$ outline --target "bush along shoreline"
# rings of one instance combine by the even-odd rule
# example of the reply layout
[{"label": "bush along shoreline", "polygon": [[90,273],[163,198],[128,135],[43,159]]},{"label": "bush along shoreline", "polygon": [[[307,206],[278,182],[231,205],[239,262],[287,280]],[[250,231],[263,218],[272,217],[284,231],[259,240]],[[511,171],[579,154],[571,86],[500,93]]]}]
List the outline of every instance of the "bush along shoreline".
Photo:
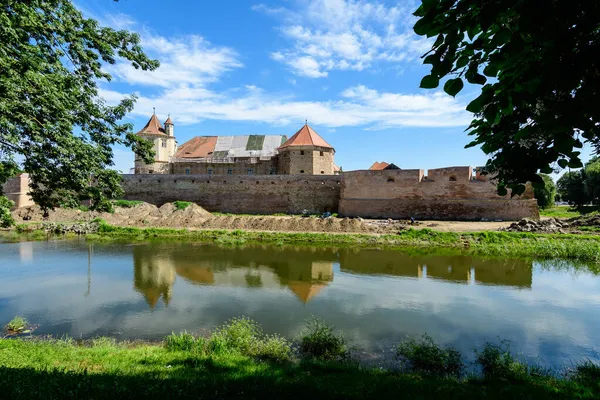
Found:
[{"label": "bush along shoreline", "polygon": [[244,317],[231,320],[207,336],[197,336],[189,333],[171,334],[161,343],[118,342],[110,338],[99,338],[83,342],[76,342],[70,339],[0,339],[0,387],[4,396],[11,399],[80,398],[104,398],[108,392],[111,398],[276,398],[292,397],[373,399],[390,398],[450,399],[469,398],[595,399],[600,395],[600,366],[590,360],[563,371],[549,370],[526,364],[513,355],[506,343],[490,343],[475,351],[474,372],[467,372],[467,364],[462,354],[452,348],[439,345],[427,336],[400,343],[397,348],[397,368],[393,370],[363,367],[351,357],[348,344],[332,327],[317,319],[310,320],[297,340],[292,342],[280,336],[264,334],[259,324]]}]

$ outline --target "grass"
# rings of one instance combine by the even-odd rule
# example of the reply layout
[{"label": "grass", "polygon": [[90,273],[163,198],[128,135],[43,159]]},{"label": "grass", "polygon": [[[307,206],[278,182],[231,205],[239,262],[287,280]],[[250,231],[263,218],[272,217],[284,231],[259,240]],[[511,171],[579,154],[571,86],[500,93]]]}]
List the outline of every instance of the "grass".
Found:
[{"label": "grass", "polygon": [[568,206],[557,206],[546,209],[540,210],[540,216],[560,218],[571,218],[578,217],[586,215],[592,215],[598,213],[600,210],[599,206],[582,206],[578,207]]},{"label": "grass", "polygon": [[131,208],[139,204],[142,204],[143,202],[144,201],[134,200],[116,200],[112,202],[115,206],[125,208]]},{"label": "grass", "polygon": [[[462,399],[466,398],[491,399],[525,398],[530,399],[594,399],[600,396],[600,366],[591,362],[585,362],[568,371],[550,374],[520,363],[501,346],[489,345],[476,354],[476,365],[482,371],[468,375],[455,372],[461,362],[461,355],[439,345],[428,339],[401,345],[403,355],[411,364],[399,372],[381,369],[360,367],[357,363],[294,357],[293,345],[282,338],[264,335],[259,325],[245,317],[230,321],[207,337],[198,337],[188,333],[170,335],[161,343],[120,343],[110,338],[98,338],[90,341],[23,339],[0,339],[0,385],[4,399],[90,399],[119,398],[194,399],[250,398],[273,399],[287,398],[408,399]],[[309,328],[309,332],[322,331],[324,325],[319,322],[319,329]],[[331,338],[327,327],[327,333],[315,336]],[[440,370],[435,364],[444,365]]]},{"label": "grass", "polygon": [[172,203],[174,204],[174,205],[177,210],[184,210],[193,203],[189,202],[183,201],[176,201]]},{"label": "grass", "polygon": [[303,233],[269,232],[213,230],[190,230],[182,229],[119,227],[110,225],[100,220],[99,235],[89,235],[89,239],[102,240],[108,238],[135,240],[146,240],[154,238],[192,239],[198,241],[214,242],[222,244],[235,245],[254,242],[271,243],[279,245],[288,244],[305,244],[343,247],[345,246],[371,248],[404,249],[408,248],[447,249],[466,254],[495,257],[534,257],[540,259],[548,259],[559,258],[595,262],[600,262],[600,253],[597,248],[600,244],[600,237],[596,235],[552,234],[541,234],[510,232],[478,232],[470,233],[440,232],[428,229],[417,230],[413,229],[403,230],[395,234],[380,235],[362,234]]}]

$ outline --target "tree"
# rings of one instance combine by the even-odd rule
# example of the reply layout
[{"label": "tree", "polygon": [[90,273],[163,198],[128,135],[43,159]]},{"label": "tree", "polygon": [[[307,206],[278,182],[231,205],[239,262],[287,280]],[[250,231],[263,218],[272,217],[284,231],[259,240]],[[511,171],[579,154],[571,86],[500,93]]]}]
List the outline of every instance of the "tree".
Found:
[{"label": "tree", "polygon": [[79,204],[81,199],[92,199],[92,208],[110,208],[107,199],[121,196],[119,173],[107,168],[113,165],[112,145],[123,144],[129,147],[146,161],[150,162],[153,156],[150,143],[133,134],[131,124],[123,124],[119,122],[133,107],[135,96],[125,98],[116,106],[108,106],[98,94],[98,82],[111,80],[111,76],[103,70],[103,65],[115,63],[117,58],[128,59],[135,68],[149,70],[157,68],[159,63],[147,57],[140,46],[140,39],[137,34],[100,26],[97,21],[83,17],[70,0],[35,0],[21,1],[5,0],[0,3],[0,186],[10,174],[1,172],[14,170],[19,159],[23,171],[29,173],[32,180],[30,195],[45,210],[59,206]]},{"label": "tree", "polygon": [[474,114],[474,119],[467,129],[474,139],[467,147],[479,146],[491,157],[486,166],[499,180],[499,194],[505,194],[507,186],[520,195],[525,189],[524,182],[530,181],[539,187],[543,181],[537,172],[550,173],[555,162],[562,168],[582,168],[579,150],[585,141],[600,149],[600,110],[595,101],[600,94],[600,1],[566,0],[423,0],[414,14],[419,18],[413,28],[417,34],[436,38],[432,48],[424,57],[424,64],[431,64],[431,73],[423,78],[420,87],[425,88],[437,88],[442,78],[451,77],[444,84],[444,91],[453,96],[460,92],[464,85],[463,79],[472,84],[482,86],[480,95],[470,102],[466,109]]},{"label": "tree", "polygon": [[589,198],[585,186],[585,175],[583,170],[578,170],[580,171],[566,172],[557,180],[557,190],[562,200],[567,202],[572,205],[581,206],[589,202]]},{"label": "tree", "polygon": [[585,172],[585,188],[589,201],[596,205],[600,205],[600,158],[596,157],[589,161],[586,165],[584,170]]},{"label": "tree", "polygon": [[534,188],[534,196],[538,203],[538,206],[542,209],[553,207],[555,205],[556,187],[553,180],[549,175],[545,174],[539,174],[543,180],[544,186]]}]

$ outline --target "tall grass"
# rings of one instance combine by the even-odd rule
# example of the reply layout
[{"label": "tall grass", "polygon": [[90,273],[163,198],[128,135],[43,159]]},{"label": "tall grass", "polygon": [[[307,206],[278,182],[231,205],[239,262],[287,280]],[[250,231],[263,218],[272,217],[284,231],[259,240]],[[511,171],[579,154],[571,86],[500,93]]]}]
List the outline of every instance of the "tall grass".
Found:
[{"label": "tall grass", "polygon": [[460,352],[451,347],[443,347],[435,343],[433,339],[428,335],[424,335],[419,339],[412,339],[401,342],[397,349],[397,353],[401,366],[404,370],[427,375],[432,375],[442,377],[459,377],[462,375],[465,365],[461,358]]},{"label": "tall grass", "polygon": [[342,335],[336,332],[333,326],[315,317],[311,317],[306,323],[300,338],[300,350],[303,355],[323,360],[341,360],[346,359],[349,353],[346,341]]},{"label": "tall grass", "polygon": [[252,242],[261,242],[283,244],[299,244],[347,246],[368,248],[381,247],[392,249],[420,248],[435,249],[450,249],[459,253],[495,257],[534,257],[540,259],[562,258],[585,261],[600,262],[600,235],[542,234],[507,232],[478,232],[470,233],[440,232],[427,229],[418,230],[412,229],[401,231],[396,234],[379,235],[346,233],[342,234],[290,232],[269,232],[213,230],[198,230],[192,231],[184,229],[119,227],[110,225],[101,220],[94,220],[100,223],[99,234],[116,238],[143,239],[161,237],[184,238],[228,244],[240,244]]}]

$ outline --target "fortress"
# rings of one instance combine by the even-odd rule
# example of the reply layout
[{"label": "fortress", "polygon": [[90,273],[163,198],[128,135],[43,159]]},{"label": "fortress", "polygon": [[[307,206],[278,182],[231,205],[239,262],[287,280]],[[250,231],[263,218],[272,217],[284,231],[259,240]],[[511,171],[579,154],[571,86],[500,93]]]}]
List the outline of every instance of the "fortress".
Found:
[{"label": "fortress", "polygon": [[[538,207],[531,186],[520,196],[498,196],[495,183],[477,169],[467,166],[425,170],[421,169],[404,170],[386,163],[378,163],[369,169],[341,173],[334,163],[335,149],[306,124],[288,140],[285,135],[205,136],[195,137],[178,148],[171,119],[166,119],[164,128],[154,113],[147,124],[138,134],[152,141],[156,154],[154,162],[147,164],[139,159],[135,161],[135,174],[122,174],[122,186],[125,192],[124,199],[144,201],[158,206],[178,200],[194,202],[212,212],[243,214],[291,214],[332,212],[344,217],[450,220],[518,220],[522,218],[539,218]],[[27,175],[21,175],[10,180],[4,187],[4,193],[20,207],[30,205]]]},{"label": "fortress", "polygon": [[154,143],[155,158],[153,163],[147,164],[137,157],[135,161],[135,174],[181,174],[190,175],[194,174],[221,175],[334,175],[340,171],[334,163],[335,150],[306,123],[303,127],[288,139],[286,135],[197,136],[178,147],[174,133],[174,125],[170,117],[165,121],[164,128],[154,113],[145,126],[136,134]]}]

